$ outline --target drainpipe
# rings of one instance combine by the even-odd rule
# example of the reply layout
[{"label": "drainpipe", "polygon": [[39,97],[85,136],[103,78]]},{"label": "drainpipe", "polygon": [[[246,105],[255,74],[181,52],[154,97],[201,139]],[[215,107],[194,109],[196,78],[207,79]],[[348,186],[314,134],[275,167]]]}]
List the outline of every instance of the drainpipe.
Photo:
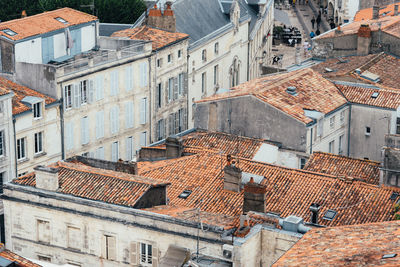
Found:
[{"label": "drainpipe", "polygon": [[13,121],[12,119],[13,123],[14,145],[14,149],[15,165],[15,178],[18,177],[18,171],[17,173],[18,168],[17,157],[17,151],[16,134],[16,120],[14,116],[13,117]]},{"label": "drainpipe", "polygon": [[349,113],[348,128],[348,142],[347,155],[349,158],[350,154],[350,133],[351,127],[350,129],[351,121],[351,109],[352,105],[350,103],[349,108]]},{"label": "drainpipe", "polygon": [[248,66],[247,71],[247,81],[249,81],[250,69],[250,46],[251,48],[250,44],[250,40],[249,39],[248,46],[248,50],[247,61],[248,59],[247,66]]},{"label": "drainpipe", "polygon": [[65,152],[64,135],[64,100],[63,102],[64,97],[63,92],[63,87],[61,82],[60,87],[61,91],[61,95],[62,97],[60,99],[61,102],[59,106],[60,114],[60,121],[61,139],[61,144],[62,160],[66,159],[65,158]]},{"label": "drainpipe", "polygon": [[311,128],[310,139],[310,156],[312,153],[312,149],[313,135],[313,128]]},{"label": "drainpipe", "polygon": [[148,73],[149,80],[148,78],[149,84],[149,118],[149,125],[150,123],[149,132],[149,140],[151,140],[152,134],[152,119],[151,121],[152,115],[152,101],[151,86],[152,88],[151,82],[151,78],[150,80],[151,74],[151,54],[149,58],[148,59],[149,64]]},{"label": "drainpipe", "polygon": [[[189,73],[189,62],[190,58],[189,51],[189,47],[187,47],[187,58],[186,69],[187,67],[186,78],[187,84],[186,91],[187,105],[187,109],[186,113],[187,113],[186,125],[186,129],[189,129],[189,120],[191,120],[193,119],[189,117],[189,108],[193,108],[191,107],[189,107]],[[194,114],[192,114],[192,117],[194,117]]]},{"label": "drainpipe", "polygon": [[[157,66],[158,54],[158,50],[156,50],[155,53],[155,57],[154,64],[155,62],[154,73],[154,82],[155,90],[159,91],[158,90],[157,79]],[[158,110],[158,99],[155,99],[154,104],[155,116],[156,114],[156,110]],[[152,137],[150,136],[151,141],[150,144],[153,143]],[[166,128],[165,125],[166,122],[164,120],[164,129]],[[155,140],[157,140],[159,138],[156,136]],[[157,127],[158,127],[157,120],[156,122]],[[162,96],[158,96],[161,97],[162,100]],[[155,96],[157,95],[156,93]],[[157,117],[156,115],[155,118]]]}]

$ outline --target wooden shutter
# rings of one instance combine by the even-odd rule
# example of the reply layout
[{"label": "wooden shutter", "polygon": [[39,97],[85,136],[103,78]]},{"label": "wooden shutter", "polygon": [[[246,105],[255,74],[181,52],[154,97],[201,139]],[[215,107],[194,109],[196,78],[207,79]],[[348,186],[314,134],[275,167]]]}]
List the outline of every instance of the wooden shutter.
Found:
[{"label": "wooden shutter", "polygon": [[146,124],[147,120],[147,98],[143,98],[141,99],[140,110],[140,123],[142,124]]},{"label": "wooden shutter", "polygon": [[88,103],[92,103],[94,99],[94,82],[92,79],[88,81],[89,83],[89,90],[88,99]]},{"label": "wooden shutter", "polygon": [[169,115],[168,121],[169,127],[168,125],[169,131],[169,135],[173,135],[174,133],[175,128],[174,125],[174,115],[173,113]]},{"label": "wooden shutter", "polygon": [[119,108],[117,105],[115,108],[114,114],[115,118],[114,116],[115,120],[115,132],[118,133],[119,131]]},{"label": "wooden shutter", "polygon": [[108,259],[111,260],[116,260],[116,237],[112,236],[109,236],[107,237],[108,241]]},{"label": "wooden shutter", "polygon": [[165,98],[165,103],[168,103],[169,101],[169,84],[168,79],[165,83],[165,88],[164,86],[165,90],[165,95],[164,100]]},{"label": "wooden shutter", "polygon": [[96,114],[96,138],[99,139],[103,137],[104,137],[104,111],[98,111]]},{"label": "wooden shutter", "polygon": [[96,101],[98,101],[104,98],[104,77],[103,75],[100,75],[96,76],[96,84],[95,88],[96,92]]},{"label": "wooden shutter", "polygon": [[104,235],[102,235],[101,244],[102,251],[101,254],[102,258],[106,258],[107,256],[107,243],[106,238],[108,238]]},{"label": "wooden shutter", "polygon": [[175,114],[174,112],[174,122],[175,130],[175,134],[179,133],[179,115],[177,111]]},{"label": "wooden shutter", "polygon": [[74,98],[74,108],[79,108],[80,106],[80,91],[79,84],[74,84],[73,86],[74,96],[73,94]]},{"label": "wooden shutter", "polygon": [[131,101],[126,103],[125,104],[125,111],[126,115],[125,126],[127,128],[132,128],[134,126],[133,113],[133,102]]},{"label": "wooden shutter", "polygon": [[86,144],[85,139],[86,134],[85,131],[86,127],[85,129],[85,118],[81,118],[81,144]]},{"label": "wooden shutter", "polygon": [[144,74],[143,72],[144,80],[144,86],[147,86],[148,82],[148,74],[147,67],[148,63],[146,62],[144,62],[143,65],[143,70]]},{"label": "wooden shutter", "polygon": [[183,88],[183,94],[186,95],[187,95],[188,91],[188,74],[186,73],[184,73]]},{"label": "wooden shutter", "polygon": [[158,267],[158,262],[159,254],[158,256],[159,251],[157,247],[154,245],[152,245],[152,267]]},{"label": "wooden shutter", "polygon": [[142,132],[140,135],[140,146],[142,147],[146,146],[147,133],[146,132]]},{"label": "wooden shutter", "polygon": [[158,110],[159,108],[159,86],[157,83],[156,88],[155,97],[155,101],[153,102],[155,107],[155,110]]},{"label": "wooden shutter", "polygon": [[63,89],[63,104],[64,110],[66,110],[67,104],[67,97],[66,86],[64,86]]},{"label": "wooden shutter", "polygon": [[181,130],[187,130],[188,126],[187,128],[188,123],[187,121],[188,113],[188,109],[186,108],[181,109],[183,110],[183,129]]},{"label": "wooden shutter", "polygon": [[161,121],[160,119],[157,123],[156,128],[156,135],[157,141],[161,139],[159,138],[160,136],[160,127]]},{"label": "wooden shutter", "polygon": [[175,77],[173,79],[173,98],[174,100],[178,99],[178,79],[179,78]]},{"label": "wooden shutter", "polygon": [[139,243],[137,242],[131,242],[130,247],[130,263],[131,265],[135,265],[139,264]]},{"label": "wooden shutter", "polygon": [[126,140],[126,159],[128,160],[132,160],[133,155],[132,151],[133,153],[133,137],[128,137]]},{"label": "wooden shutter", "polygon": [[119,71],[117,70],[114,71],[114,77],[115,75],[114,79],[115,85],[114,84],[115,88],[115,95],[118,95],[119,93]]}]

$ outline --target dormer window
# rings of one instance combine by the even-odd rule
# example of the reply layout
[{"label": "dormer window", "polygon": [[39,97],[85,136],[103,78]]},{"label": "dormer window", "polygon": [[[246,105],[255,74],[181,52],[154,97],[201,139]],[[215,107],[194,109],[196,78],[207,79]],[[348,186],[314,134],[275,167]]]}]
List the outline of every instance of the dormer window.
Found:
[{"label": "dormer window", "polygon": [[14,36],[18,34],[17,33],[9,29],[6,29],[2,30],[2,32],[10,36]]},{"label": "dormer window", "polygon": [[206,50],[204,50],[206,49],[202,50],[202,61],[205,62],[207,61],[206,54]]},{"label": "dormer window", "polygon": [[33,104],[33,108],[34,118],[36,118],[37,119],[42,117],[42,103],[40,102]]},{"label": "dormer window", "polygon": [[67,21],[60,17],[58,17],[54,19],[56,19],[56,20],[64,24],[69,24]]}]

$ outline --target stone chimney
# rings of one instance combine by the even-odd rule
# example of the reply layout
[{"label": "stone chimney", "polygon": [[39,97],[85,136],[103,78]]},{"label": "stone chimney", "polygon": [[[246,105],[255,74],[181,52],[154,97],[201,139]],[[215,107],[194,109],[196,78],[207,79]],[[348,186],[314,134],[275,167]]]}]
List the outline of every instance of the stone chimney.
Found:
[{"label": "stone chimney", "polygon": [[169,159],[177,158],[181,156],[182,152],[182,145],[180,141],[177,137],[167,137],[165,142],[166,144],[166,158]]},{"label": "stone chimney", "polygon": [[250,211],[260,212],[265,213],[265,200],[266,186],[260,184],[254,183],[254,179],[252,177],[249,182],[245,185],[244,190],[244,194],[243,213],[246,214]]},{"label": "stone chimney", "polygon": [[311,215],[311,223],[316,224],[318,224],[318,219],[320,207],[320,205],[316,203],[312,203],[310,207]]},{"label": "stone chimney", "polygon": [[234,163],[231,161],[231,157],[229,154],[227,157],[227,164],[224,169],[224,190],[227,190],[236,192],[240,192],[242,173],[241,169],[236,167]]},{"label": "stone chimney", "polygon": [[397,4],[395,5],[394,6],[394,14],[392,15],[397,16],[399,15],[399,5]]},{"label": "stone chimney", "polygon": [[51,191],[55,191],[59,188],[58,169],[56,168],[42,166],[38,166],[34,168],[36,181],[36,186],[37,188]]},{"label": "stone chimney", "polygon": [[373,14],[372,19],[378,19],[379,17],[379,9],[380,9],[378,5],[374,5],[373,8]]},{"label": "stone chimney", "polygon": [[400,177],[400,149],[396,148],[384,147],[382,150],[382,167],[380,170],[380,183],[381,185],[392,186],[400,187],[400,179],[397,178]]},{"label": "stone chimney", "polygon": [[164,30],[172,32],[176,32],[176,18],[172,9],[172,3],[168,1],[165,6],[164,12],[162,12],[160,8],[159,10],[156,4],[152,9],[150,9],[146,19],[146,25],[150,27],[158,28]]},{"label": "stone chimney", "polygon": [[371,38],[371,29],[368,24],[362,24],[359,29],[357,35],[358,36],[357,43],[357,55],[368,55],[370,50]]},{"label": "stone chimney", "polygon": [[21,14],[21,18],[23,18],[27,17],[27,13],[26,10],[23,10]]}]

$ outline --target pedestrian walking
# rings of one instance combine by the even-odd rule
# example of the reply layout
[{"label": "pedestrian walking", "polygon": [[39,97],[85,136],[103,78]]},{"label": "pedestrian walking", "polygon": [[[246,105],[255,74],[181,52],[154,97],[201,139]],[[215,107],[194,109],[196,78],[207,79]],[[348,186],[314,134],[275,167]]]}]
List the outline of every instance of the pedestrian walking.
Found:
[{"label": "pedestrian walking", "polygon": [[319,28],[321,23],[321,15],[319,14],[316,20],[317,26],[317,28]]},{"label": "pedestrian walking", "polygon": [[321,34],[321,33],[318,27],[315,33],[317,37],[318,36]]},{"label": "pedestrian walking", "polygon": [[311,39],[315,37],[317,35],[313,32],[315,31],[311,31],[310,33],[310,37]]},{"label": "pedestrian walking", "polygon": [[304,41],[303,46],[303,51],[304,57],[306,57],[308,52],[308,49],[310,45],[307,41]]},{"label": "pedestrian walking", "polygon": [[330,25],[331,30],[332,29],[336,28],[336,26],[333,20],[331,20]]},{"label": "pedestrian walking", "polygon": [[313,29],[314,29],[315,21],[316,21],[314,15],[311,20],[312,28]]}]

